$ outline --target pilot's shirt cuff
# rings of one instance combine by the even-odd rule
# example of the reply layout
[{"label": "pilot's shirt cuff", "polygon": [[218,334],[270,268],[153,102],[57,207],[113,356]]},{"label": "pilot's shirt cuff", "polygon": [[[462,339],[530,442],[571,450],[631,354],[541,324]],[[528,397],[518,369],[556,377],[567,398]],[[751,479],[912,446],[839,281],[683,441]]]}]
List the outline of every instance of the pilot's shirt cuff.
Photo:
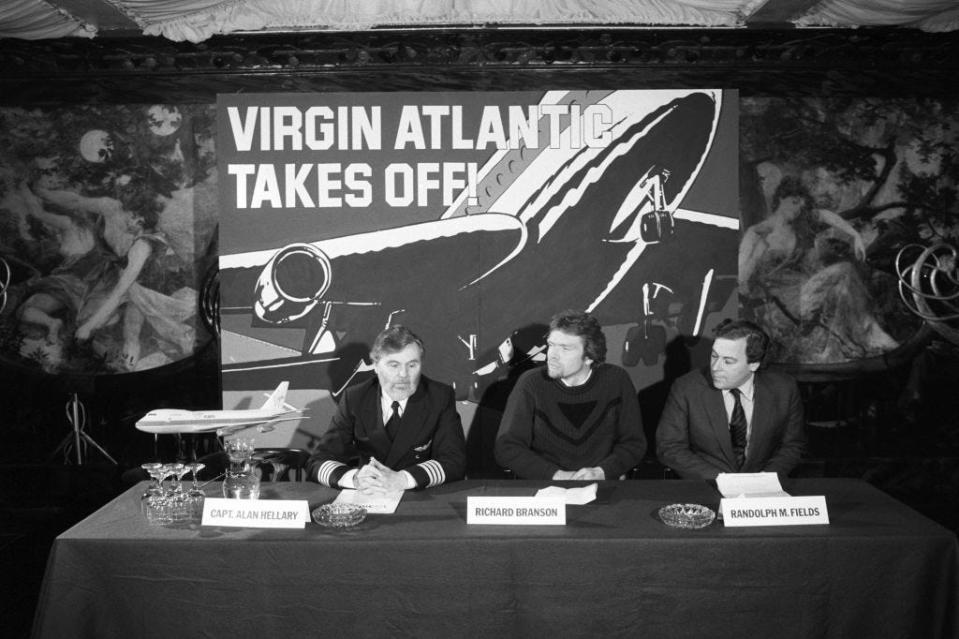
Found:
[{"label": "pilot's shirt cuff", "polygon": [[359,469],[354,468],[345,472],[340,478],[338,482],[340,488],[355,489],[355,477]]}]

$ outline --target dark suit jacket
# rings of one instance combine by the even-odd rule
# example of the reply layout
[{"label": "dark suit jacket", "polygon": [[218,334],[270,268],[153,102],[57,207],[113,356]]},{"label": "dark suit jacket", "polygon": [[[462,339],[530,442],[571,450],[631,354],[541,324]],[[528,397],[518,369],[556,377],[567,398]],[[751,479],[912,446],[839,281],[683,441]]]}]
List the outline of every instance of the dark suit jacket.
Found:
[{"label": "dark suit jacket", "polygon": [[[656,432],[656,448],[658,460],[684,478],[715,479],[720,472],[735,472],[735,458],[730,439],[728,420],[721,392],[713,387],[709,370],[696,370],[679,377],[673,384]],[[739,472],[776,472],[785,475],[799,464],[805,445],[803,409],[797,384],[792,378],[779,373],[760,370],[754,376],[754,405],[744,467]]]},{"label": "dark suit jacket", "polygon": [[381,389],[377,378],[372,378],[349,388],[343,394],[329,429],[322,437],[307,466],[309,477],[335,487],[342,476],[354,464],[365,465],[372,456],[393,470],[405,470],[411,473],[420,488],[462,478],[465,472],[466,459],[464,433],[454,402],[454,393],[451,387],[421,376],[417,389],[407,402],[395,440],[391,441],[384,427],[380,401]]}]

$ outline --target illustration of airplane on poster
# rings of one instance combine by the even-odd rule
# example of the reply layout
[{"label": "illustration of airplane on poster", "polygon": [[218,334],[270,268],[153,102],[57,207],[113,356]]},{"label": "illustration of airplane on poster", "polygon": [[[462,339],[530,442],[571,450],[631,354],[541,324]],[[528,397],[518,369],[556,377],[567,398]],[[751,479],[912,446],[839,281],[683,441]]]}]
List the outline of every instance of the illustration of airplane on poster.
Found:
[{"label": "illustration of airplane on poster", "polygon": [[655,365],[665,346],[665,327],[686,335],[700,335],[708,315],[724,307],[735,289],[738,234],[736,93],[717,90],[260,94],[220,95],[217,108],[221,215],[220,240],[220,304],[223,393],[267,390],[288,379],[291,389],[323,389],[334,396],[369,368],[368,352],[374,336],[388,324],[404,323],[425,339],[427,375],[454,385],[459,399],[479,400],[484,388],[517,362],[543,358],[546,326],[552,313],[568,308],[590,310],[607,326],[629,325],[621,344],[609,343],[610,359],[630,367]]}]

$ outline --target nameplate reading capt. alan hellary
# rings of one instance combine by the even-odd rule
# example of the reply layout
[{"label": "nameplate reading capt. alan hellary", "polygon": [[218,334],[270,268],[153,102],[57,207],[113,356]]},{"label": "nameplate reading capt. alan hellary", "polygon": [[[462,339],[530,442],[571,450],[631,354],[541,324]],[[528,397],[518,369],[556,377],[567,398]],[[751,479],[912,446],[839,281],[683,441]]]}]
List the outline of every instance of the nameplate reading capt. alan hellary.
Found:
[{"label": "nameplate reading capt. alan hellary", "polygon": [[201,525],[212,526],[269,528],[303,528],[309,520],[308,500],[252,500],[217,498],[207,498],[204,503]]},{"label": "nameplate reading capt. alan hellary", "polygon": [[722,499],[720,506],[725,526],[779,526],[829,524],[828,513],[824,496],[787,496],[785,497],[743,497]]},{"label": "nameplate reading capt. alan hellary", "polygon": [[566,525],[565,500],[552,498],[468,496],[467,501],[467,524],[518,525]]}]

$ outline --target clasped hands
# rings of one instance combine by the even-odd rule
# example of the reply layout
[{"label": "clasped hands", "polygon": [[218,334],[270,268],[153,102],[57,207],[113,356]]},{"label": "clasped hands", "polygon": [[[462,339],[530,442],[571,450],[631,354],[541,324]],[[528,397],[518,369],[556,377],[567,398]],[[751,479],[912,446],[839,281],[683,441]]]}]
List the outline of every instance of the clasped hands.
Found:
[{"label": "clasped hands", "polygon": [[555,472],[552,478],[554,480],[599,481],[605,480],[605,471],[600,467],[585,467],[575,471],[569,471],[559,470]]},{"label": "clasped hands", "polygon": [[354,479],[355,488],[365,494],[379,494],[403,491],[408,487],[406,477],[401,471],[395,471],[384,465],[376,459],[371,457],[369,462],[358,470]]}]

